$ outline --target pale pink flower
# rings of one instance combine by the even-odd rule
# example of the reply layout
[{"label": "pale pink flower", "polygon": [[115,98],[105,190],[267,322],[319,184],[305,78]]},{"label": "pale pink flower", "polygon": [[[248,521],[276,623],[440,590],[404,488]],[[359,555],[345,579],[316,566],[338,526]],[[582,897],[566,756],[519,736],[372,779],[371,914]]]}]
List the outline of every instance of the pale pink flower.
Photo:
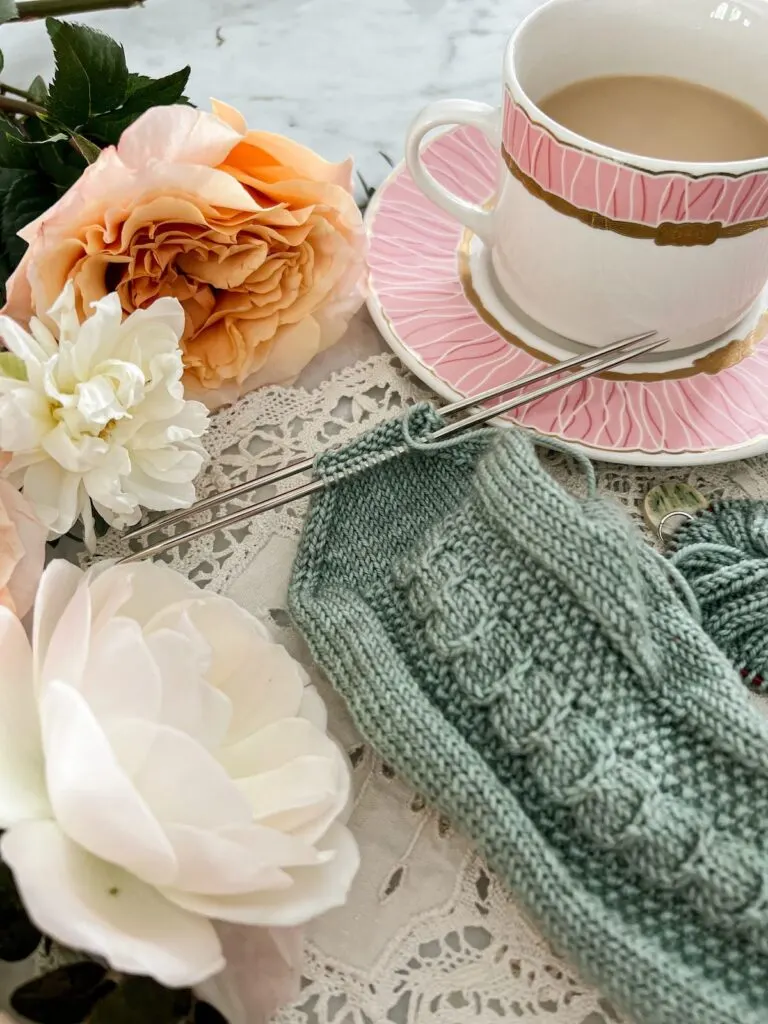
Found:
[{"label": "pale pink flower", "polygon": [[36,518],[30,505],[14,487],[6,481],[0,479],[0,605],[7,608],[21,618],[25,616],[32,604],[44,563],[47,530]]}]

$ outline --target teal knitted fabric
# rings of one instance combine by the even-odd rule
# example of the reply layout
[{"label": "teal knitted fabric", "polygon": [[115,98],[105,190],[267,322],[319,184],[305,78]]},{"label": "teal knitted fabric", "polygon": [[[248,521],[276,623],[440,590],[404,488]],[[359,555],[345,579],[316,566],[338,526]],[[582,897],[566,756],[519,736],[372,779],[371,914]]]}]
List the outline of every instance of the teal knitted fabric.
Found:
[{"label": "teal knitted fabric", "polygon": [[687,579],[700,605],[703,625],[707,632],[737,667],[746,684],[755,692],[768,693],[768,502],[744,500],[717,501],[675,532],[670,560]]},{"label": "teal knitted fabric", "polygon": [[576,500],[543,471],[529,437],[515,430],[486,431],[441,446],[423,440],[442,421],[425,406],[318,461],[318,473],[334,483],[313,501],[289,589],[292,612],[315,657],[348,703],[360,729],[378,751],[475,841],[550,939],[637,1024],[766,1024],[768,1020],[768,723],[753,709],[733,667],[697,624],[673,571],[637,536],[619,510],[596,499]]}]

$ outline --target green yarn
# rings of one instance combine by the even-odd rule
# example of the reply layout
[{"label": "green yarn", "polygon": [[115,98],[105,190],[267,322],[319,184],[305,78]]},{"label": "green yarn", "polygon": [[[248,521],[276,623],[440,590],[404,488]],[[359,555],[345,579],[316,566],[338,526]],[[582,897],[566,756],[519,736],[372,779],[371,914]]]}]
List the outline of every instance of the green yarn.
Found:
[{"label": "green yarn", "polygon": [[[315,657],[347,702],[361,730],[381,755],[474,839],[548,937],[637,1024],[765,1024],[768,1020],[768,903],[766,899],[766,824],[768,817],[768,724],[753,707],[732,666],[694,620],[668,572],[617,509],[596,499],[576,500],[542,470],[529,437],[513,429],[470,435],[450,447],[418,444],[442,421],[425,405],[318,461],[317,472],[335,483],[312,503],[289,591],[292,612]],[[396,460],[388,456],[405,446],[413,449]]]},{"label": "green yarn", "polygon": [[705,630],[737,667],[748,686],[756,692],[768,693],[768,501],[733,500],[717,502],[680,528],[675,535],[670,561],[687,579],[698,601]]}]

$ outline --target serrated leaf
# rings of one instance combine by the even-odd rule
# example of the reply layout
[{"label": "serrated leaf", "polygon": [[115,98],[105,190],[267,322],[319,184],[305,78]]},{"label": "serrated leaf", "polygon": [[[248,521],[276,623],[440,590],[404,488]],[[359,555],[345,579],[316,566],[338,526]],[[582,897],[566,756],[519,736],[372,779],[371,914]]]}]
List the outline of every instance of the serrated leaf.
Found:
[{"label": "serrated leaf", "polygon": [[52,116],[73,130],[81,128],[92,117],[112,110],[124,103],[128,87],[128,73],[123,47],[101,32],[83,25],[63,22],[48,17],[46,23],[54,50],[56,72],[51,86],[48,108]]},{"label": "serrated leaf", "polygon": [[151,978],[126,976],[108,997],[97,1004],[87,1019],[88,1024],[177,1024],[187,1020],[192,1004],[192,997],[189,990],[167,989]]},{"label": "serrated leaf", "polygon": [[[21,381],[26,381],[28,377],[26,366],[23,360],[19,357],[9,352],[0,352],[0,376]],[[34,948],[36,948],[41,936],[38,931],[37,940]],[[0,945],[1,947],[5,936],[0,934]],[[0,954],[0,959],[9,959],[8,957],[4,957]],[[27,954],[17,959],[23,959]]]},{"label": "serrated leaf", "polygon": [[0,24],[14,20],[18,17],[18,12],[15,0],[0,0]]},{"label": "serrated leaf", "polygon": [[[0,862],[0,960],[14,962],[25,959],[33,953],[39,944],[42,936],[38,929],[32,924],[20,899],[12,873],[6,864]],[[3,353],[0,358],[6,357],[9,363],[9,369],[14,371],[6,374],[17,379],[25,379],[26,372],[23,362],[19,360],[24,376],[18,378],[19,368],[12,362],[18,358],[8,353]]]},{"label": "serrated leaf", "polygon": [[5,194],[0,225],[4,246],[13,267],[17,265],[27,248],[27,243],[17,237],[17,232],[49,208],[57,197],[52,192],[50,186],[43,176],[35,172],[29,172],[17,178]]},{"label": "serrated leaf", "polygon": [[69,134],[59,133],[59,134],[37,140],[21,140],[16,144],[25,148],[32,158],[32,167],[40,169],[45,177],[62,193],[72,186],[82,174],[86,165],[78,151],[72,147]]},{"label": "serrated leaf", "polygon": [[107,968],[90,960],[67,965],[34,979],[16,990],[10,998],[13,1010],[37,1024],[80,1024],[98,1003],[113,991],[115,983],[107,978]]},{"label": "serrated leaf", "polygon": [[49,94],[47,85],[41,76],[37,75],[27,89],[30,99],[35,103],[42,106],[47,106]]},{"label": "serrated leaf", "polygon": [[182,101],[191,70],[188,66],[157,80],[141,75],[129,75],[129,95],[120,108],[91,119],[84,130],[87,135],[107,144],[116,144],[124,130],[146,111],[152,107],[175,104]]}]

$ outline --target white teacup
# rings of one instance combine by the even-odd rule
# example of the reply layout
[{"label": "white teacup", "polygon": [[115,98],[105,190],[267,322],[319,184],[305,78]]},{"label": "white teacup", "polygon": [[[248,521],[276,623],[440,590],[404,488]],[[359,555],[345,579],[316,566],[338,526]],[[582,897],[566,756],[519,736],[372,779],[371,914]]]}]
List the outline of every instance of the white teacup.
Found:
[{"label": "white teacup", "polygon": [[[594,346],[653,327],[671,338],[669,348],[684,349],[715,338],[735,325],[756,300],[768,277],[768,158],[716,163],[675,162],[626,153],[589,140],[552,121],[536,103],[571,82],[606,74],[667,75],[714,88],[748,104],[768,118],[768,2],[764,0],[601,0],[551,0],[521,23],[509,42],[504,62],[502,110],[468,100],[443,100],[429,106],[414,120],[407,141],[407,164],[416,183],[436,204],[475,232],[491,250],[499,289],[538,323],[575,341]],[[432,128],[452,124],[477,125],[501,151],[499,195],[492,209],[480,209],[448,193],[426,170],[420,156],[421,140]]]}]

